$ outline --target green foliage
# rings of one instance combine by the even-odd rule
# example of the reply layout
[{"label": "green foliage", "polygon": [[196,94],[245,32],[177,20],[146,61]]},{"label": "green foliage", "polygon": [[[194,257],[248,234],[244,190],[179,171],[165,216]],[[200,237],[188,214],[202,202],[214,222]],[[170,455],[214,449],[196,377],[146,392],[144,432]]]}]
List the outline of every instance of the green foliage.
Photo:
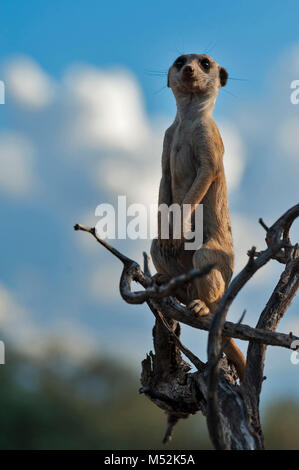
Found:
[{"label": "green foliage", "polygon": [[[161,442],[165,428],[165,415],[144,396],[138,394],[139,382],[130,369],[117,363],[109,358],[100,358],[80,365],[65,361],[56,351],[43,362],[20,356],[8,350],[7,355],[8,363],[0,368],[0,395],[1,399],[0,414],[0,449],[160,449],[164,448]],[[273,405],[266,414],[264,421],[267,448],[298,448],[299,403],[286,402]],[[199,414],[184,421],[180,421],[176,428],[173,440],[167,447],[171,449],[212,449],[208,436],[204,417]]]},{"label": "green foliage", "polygon": [[265,413],[264,426],[266,430],[265,437],[265,445],[267,449],[295,450],[299,450],[299,403],[292,400],[284,400],[279,403],[269,406]]}]

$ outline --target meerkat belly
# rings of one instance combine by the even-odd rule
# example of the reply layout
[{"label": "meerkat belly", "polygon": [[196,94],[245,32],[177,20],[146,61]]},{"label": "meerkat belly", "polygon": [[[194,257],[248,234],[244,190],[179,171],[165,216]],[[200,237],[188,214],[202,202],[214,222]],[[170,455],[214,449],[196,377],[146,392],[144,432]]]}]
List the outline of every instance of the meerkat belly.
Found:
[{"label": "meerkat belly", "polygon": [[191,147],[188,143],[184,142],[176,142],[172,147],[170,157],[171,187],[172,185],[172,202],[180,204],[182,203],[187,192],[188,192],[192,185],[196,175],[196,171],[193,160],[192,155],[192,151]]}]

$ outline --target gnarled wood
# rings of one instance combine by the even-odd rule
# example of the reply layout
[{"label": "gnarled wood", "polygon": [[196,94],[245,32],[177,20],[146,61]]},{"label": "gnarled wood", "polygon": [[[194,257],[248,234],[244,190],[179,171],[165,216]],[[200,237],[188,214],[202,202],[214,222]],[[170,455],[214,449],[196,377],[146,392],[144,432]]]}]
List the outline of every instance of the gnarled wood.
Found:
[{"label": "gnarled wood", "polygon": [[[266,231],[266,240],[267,248],[259,253],[253,248],[248,252],[249,260],[243,270],[232,280],[217,307],[213,316],[199,317],[175,299],[176,290],[190,282],[207,274],[214,267],[210,265],[200,270],[193,270],[175,278],[163,285],[158,285],[151,273],[148,264],[148,256],[144,253],[144,270],[134,261],[128,258],[99,237],[95,229],[77,224],[74,228],[89,233],[124,264],[120,282],[120,294],[126,302],[133,304],[147,303],[155,317],[156,321],[153,331],[154,353],[150,353],[142,363],[141,386],[140,392],[144,394],[167,414],[167,425],[163,443],[167,442],[171,437],[175,425],[179,419],[186,419],[189,415],[200,411],[206,416],[211,439],[216,449],[263,449],[263,438],[259,415],[259,401],[263,379],[264,362],[267,344],[291,349],[294,341],[299,339],[291,334],[276,333],[275,329],[297,292],[299,285],[299,248],[291,244],[289,232],[293,222],[299,215],[299,204],[290,209],[269,228],[260,218],[260,223]],[[256,328],[239,323],[226,322],[226,317],[232,302],[250,278],[272,258],[286,265],[285,269],[258,321]],[[223,356],[222,336],[233,337],[249,342],[244,382],[239,386],[234,366]],[[208,362],[205,364],[181,343],[179,321],[195,328],[209,331],[208,350]],[[144,290],[132,292],[131,285],[132,281],[139,283]],[[197,372],[190,372],[190,365],[183,360],[182,353],[195,367]]]}]

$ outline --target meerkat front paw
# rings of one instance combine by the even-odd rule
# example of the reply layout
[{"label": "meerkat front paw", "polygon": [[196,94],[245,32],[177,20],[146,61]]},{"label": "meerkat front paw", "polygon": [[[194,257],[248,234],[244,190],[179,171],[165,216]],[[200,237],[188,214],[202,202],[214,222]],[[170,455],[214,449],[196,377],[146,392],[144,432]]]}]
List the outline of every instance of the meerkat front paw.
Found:
[{"label": "meerkat front paw", "polygon": [[210,315],[210,311],[204,302],[198,299],[194,300],[188,305],[188,307],[196,316],[206,316]]}]

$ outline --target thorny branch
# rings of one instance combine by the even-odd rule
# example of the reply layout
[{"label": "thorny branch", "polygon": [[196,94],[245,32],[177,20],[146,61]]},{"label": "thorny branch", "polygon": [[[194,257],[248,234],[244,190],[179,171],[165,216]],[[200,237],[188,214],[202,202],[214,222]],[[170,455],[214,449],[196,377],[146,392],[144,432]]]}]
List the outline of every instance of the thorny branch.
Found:
[{"label": "thorny branch", "polygon": [[[168,422],[163,443],[168,441],[178,420],[200,411],[206,416],[211,439],[216,449],[263,449],[263,438],[259,416],[259,399],[262,387],[265,353],[268,345],[276,346],[292,349],[295,340],[299,339],[291,333],[287,334],[275,332],[277,325],[295,296],[299,286],[299,250],[297,245],[292,245],[289,234],[291,226],[299,214],[299,203],[280,217],[270,228],[260,219],[260,223],[266,232],[266,249],[258,253],[254,246],[248,253],[249,259],[242,271],[232,280],[217,307],[213,316],[199,317],[175,299],[177,289],[207,274],[214,267],[210,264],[201,270],[192,270],[184,274],[173,278],[164,285],[159,285],[150,273],[148,256],[144,253],[144,267],[143,272],[139,264],[124,255],[98,236],[95,229],[77,224],[73,229],[88,232],[124,264],[120,282],[120,294],[127,303],[134,304],[147,303],[155,317],[156,323],[153,334],[154,340],[155,354],[151,353],[142,363],[141,392],[146,394],[153,402],[167,412]],[[226,321],[228,311],[233,301],[250,278],[272,258],[284,264],[285,268],[255,328],[241,323],[243,316],[238,324]],[[237,385],[234,367],[222,355],[222,336],[237,338],[249,342],[245,377],[242,385]],[[185,346],[181,343],[179,322],[198,329],[209,331],[208,346],[208,363],[204,363]],[[182,352],[196,368],[196,372],[190,372],[190,367],[181,357]],[[143,290],[133,292],[131,288],[132,281],[139,283]]]}]

